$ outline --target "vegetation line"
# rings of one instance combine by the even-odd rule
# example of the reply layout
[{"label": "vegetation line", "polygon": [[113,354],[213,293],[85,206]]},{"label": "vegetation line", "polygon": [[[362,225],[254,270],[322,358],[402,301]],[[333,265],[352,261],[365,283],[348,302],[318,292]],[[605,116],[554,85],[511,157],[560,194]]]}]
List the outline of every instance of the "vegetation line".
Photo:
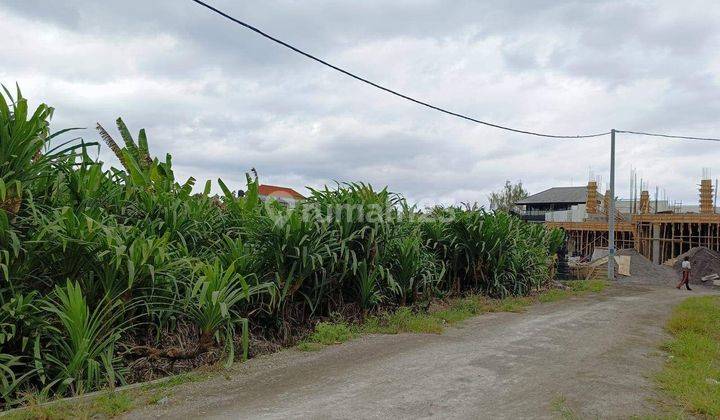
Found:
[{"label": "vegetation line", "polygon": [[432,333],[439,334],[448,326],[456,325],[472,317],[491,312],[523,312],[531,304],[553,302],[588,293],[597,293],[603,291],[609,283],[602,280],[583,280],[568,282],[568,289],[549,289],[534,295],[522,297],[509,297],[501,299],[491,299],[482,295],[473,294],[465,297],[452,299],[427,311],[412,311],[406,307],[401,308],[396,311],[383,313],[369,318],[359,323],[353,323],[341,320],[333,322],[319,322],[309,336],[298,344],[297,348],[302,351],[316,351],[328,345],[340,344],[364,334]]},{"label": "vegetation line", "polygon": [[139,383],[113,390],[104,390],[76,397],[46,402],[31,400],[23,407],[0,413],[0,418],[11,420],[49,419],[81,419],[115,417],[141,406],[160,404],[172,396],[174,387],[183,384],[201,380],[209,374],[202,372],[190,372],[146,383]]},{"label": "vegetation line", "polygon": [[[568,282],[568,289],[551,289],[528,297],[510,297],[502,299],[491,299],[484,296],[475,294],[460,298],[449,299],[428,311],[413,312],[407,307],[368,318],[364,323],[351,323],[342,321],[330,322],[319,322],[309,336],[298,344],[297,348],[302,351],[315,351],[327,346],[343,343],[364,334],[431,333],[440,333],[448,326],[456,325],[467,319],[484,313],[499,312],[522,312],[532,304],[556,301],[575,296],[600,292],[606,288],[609,283],[599,280]],[[112,417],[142,406],[157,404],[172,396],[174,386],[202,380],[213,372],[190,372],[171,377],[166,377],[147,383],[137,383],[110,391],[100,391],[77,397],[43,403],[34,400],[27,407],[8,411],[3,418],[23,420],[33,418],[89,418],[100,415]]]},{"label": "vegetation line", "polygon": [[[110,167],[92,157],[89,148],[99,144],[78,139],[60,141],[67,130],[50,131],[52,108],[42,104],[33,112],[19,89],[0,94],[0,410],[146,381],[220,363],[227,364],[296,343],[318,322],[336,313],[375,321],[378,333],[394,328],[442,330],[442,323],[436,315],[419,321],[410,310],[434,301],[469,295],[520,299],[547,286],[552,279],[556,252],[564,240],[564,232],[525,222],[504,211],[490,211],[474,206],[416,209],[399,194],[362,183],[349,183],[310,191],[309,197],[292,208],[260,195],[257,173],[247,174],[242,193],[217,180],[222,195],[213,195],[210,180],[197,189],[195,179],[177,180],[171,156],[153,157],[145,130],[133,135],[123,119],[117,118],[115,131],[98,125],[99,137],[117,157],[121,167]],[[388,311],[395,311],[392,320],[382,318]]]}]

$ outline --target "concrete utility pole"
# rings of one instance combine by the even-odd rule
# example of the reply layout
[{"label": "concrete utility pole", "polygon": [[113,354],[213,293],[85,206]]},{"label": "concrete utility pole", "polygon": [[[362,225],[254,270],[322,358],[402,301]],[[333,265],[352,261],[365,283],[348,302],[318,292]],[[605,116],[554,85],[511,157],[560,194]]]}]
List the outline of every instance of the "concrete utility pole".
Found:
[{"label": "concrete utility pole", "polygon": [[616,132],[614,128],[611,131],[611,141],[610,172],[610,190],[608,220],[609,239],[608,250],[608,279],[612,281],[615,276],[615,237],[615,214],[616,210],[615,203],[615,136]]}]

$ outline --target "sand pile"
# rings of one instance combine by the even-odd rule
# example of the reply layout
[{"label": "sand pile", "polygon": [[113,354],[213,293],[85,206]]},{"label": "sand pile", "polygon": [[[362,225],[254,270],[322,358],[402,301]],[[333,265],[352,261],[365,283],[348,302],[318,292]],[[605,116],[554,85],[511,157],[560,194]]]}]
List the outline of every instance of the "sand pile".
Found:
[{"label": "sand pile", "polygon": [[701,277],[713,274],[720,274],[720,253],[717,252],[704,247],[694,247],[685,253],[678,256],[676,261],[673,266],[677,277],[679,278],[681,270],[681,264],[686,256],[690,258],[691,269],[690,283],[702,284]]}]

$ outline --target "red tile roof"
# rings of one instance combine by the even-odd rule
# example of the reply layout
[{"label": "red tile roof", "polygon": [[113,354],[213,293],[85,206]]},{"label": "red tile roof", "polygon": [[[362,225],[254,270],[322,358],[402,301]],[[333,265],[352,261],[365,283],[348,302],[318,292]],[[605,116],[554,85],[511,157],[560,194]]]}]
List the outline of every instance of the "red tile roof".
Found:
[{"label": "red tile roof", "polygon": [[270,185],[259,185],[258,187],[259,195],[263,196],[280,197],[299,199],[305,199],[305,197],[296,191],[290,188]]}]

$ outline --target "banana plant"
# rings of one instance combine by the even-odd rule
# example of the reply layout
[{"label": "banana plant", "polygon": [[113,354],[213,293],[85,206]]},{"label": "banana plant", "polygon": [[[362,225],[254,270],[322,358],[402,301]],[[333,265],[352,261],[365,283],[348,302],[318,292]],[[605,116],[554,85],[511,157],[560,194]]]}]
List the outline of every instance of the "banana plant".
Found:
[{"label": "banana plant", "polygon": [[135,187],[146,189],[152,189],[156,191],[176,191],[186,196],[190,194],[196,180],[191,177],[182,184],[177,183],[172,168],[172,158],[168,153],[164,162],[160,162],[157,158],[151,158],[146,134],[144,129],[140,130],[137,144],[122,119],[118,118],[116,122],[117,127],[126,146],[121,148],[103,126],[98,123],[96,128],[102,138],[121,163],[127,174],[126,181]]},{"label": "banana plant", "polygon": [[0,94],[0,209],[15,215],[20,209],[23,198],[23,192],[29,188],[32,182],[40,178],[52,175],[52,163],[75,151],[98,143],[77,143],[76,138],[54,147],[49,146],[54,138],[79,128],[68,128],[51,134],[49,126],[54,109],[42,103],[31,115],[28,103],[17,86],[15,98],[6,87],[2,86],[5,94]]}]

